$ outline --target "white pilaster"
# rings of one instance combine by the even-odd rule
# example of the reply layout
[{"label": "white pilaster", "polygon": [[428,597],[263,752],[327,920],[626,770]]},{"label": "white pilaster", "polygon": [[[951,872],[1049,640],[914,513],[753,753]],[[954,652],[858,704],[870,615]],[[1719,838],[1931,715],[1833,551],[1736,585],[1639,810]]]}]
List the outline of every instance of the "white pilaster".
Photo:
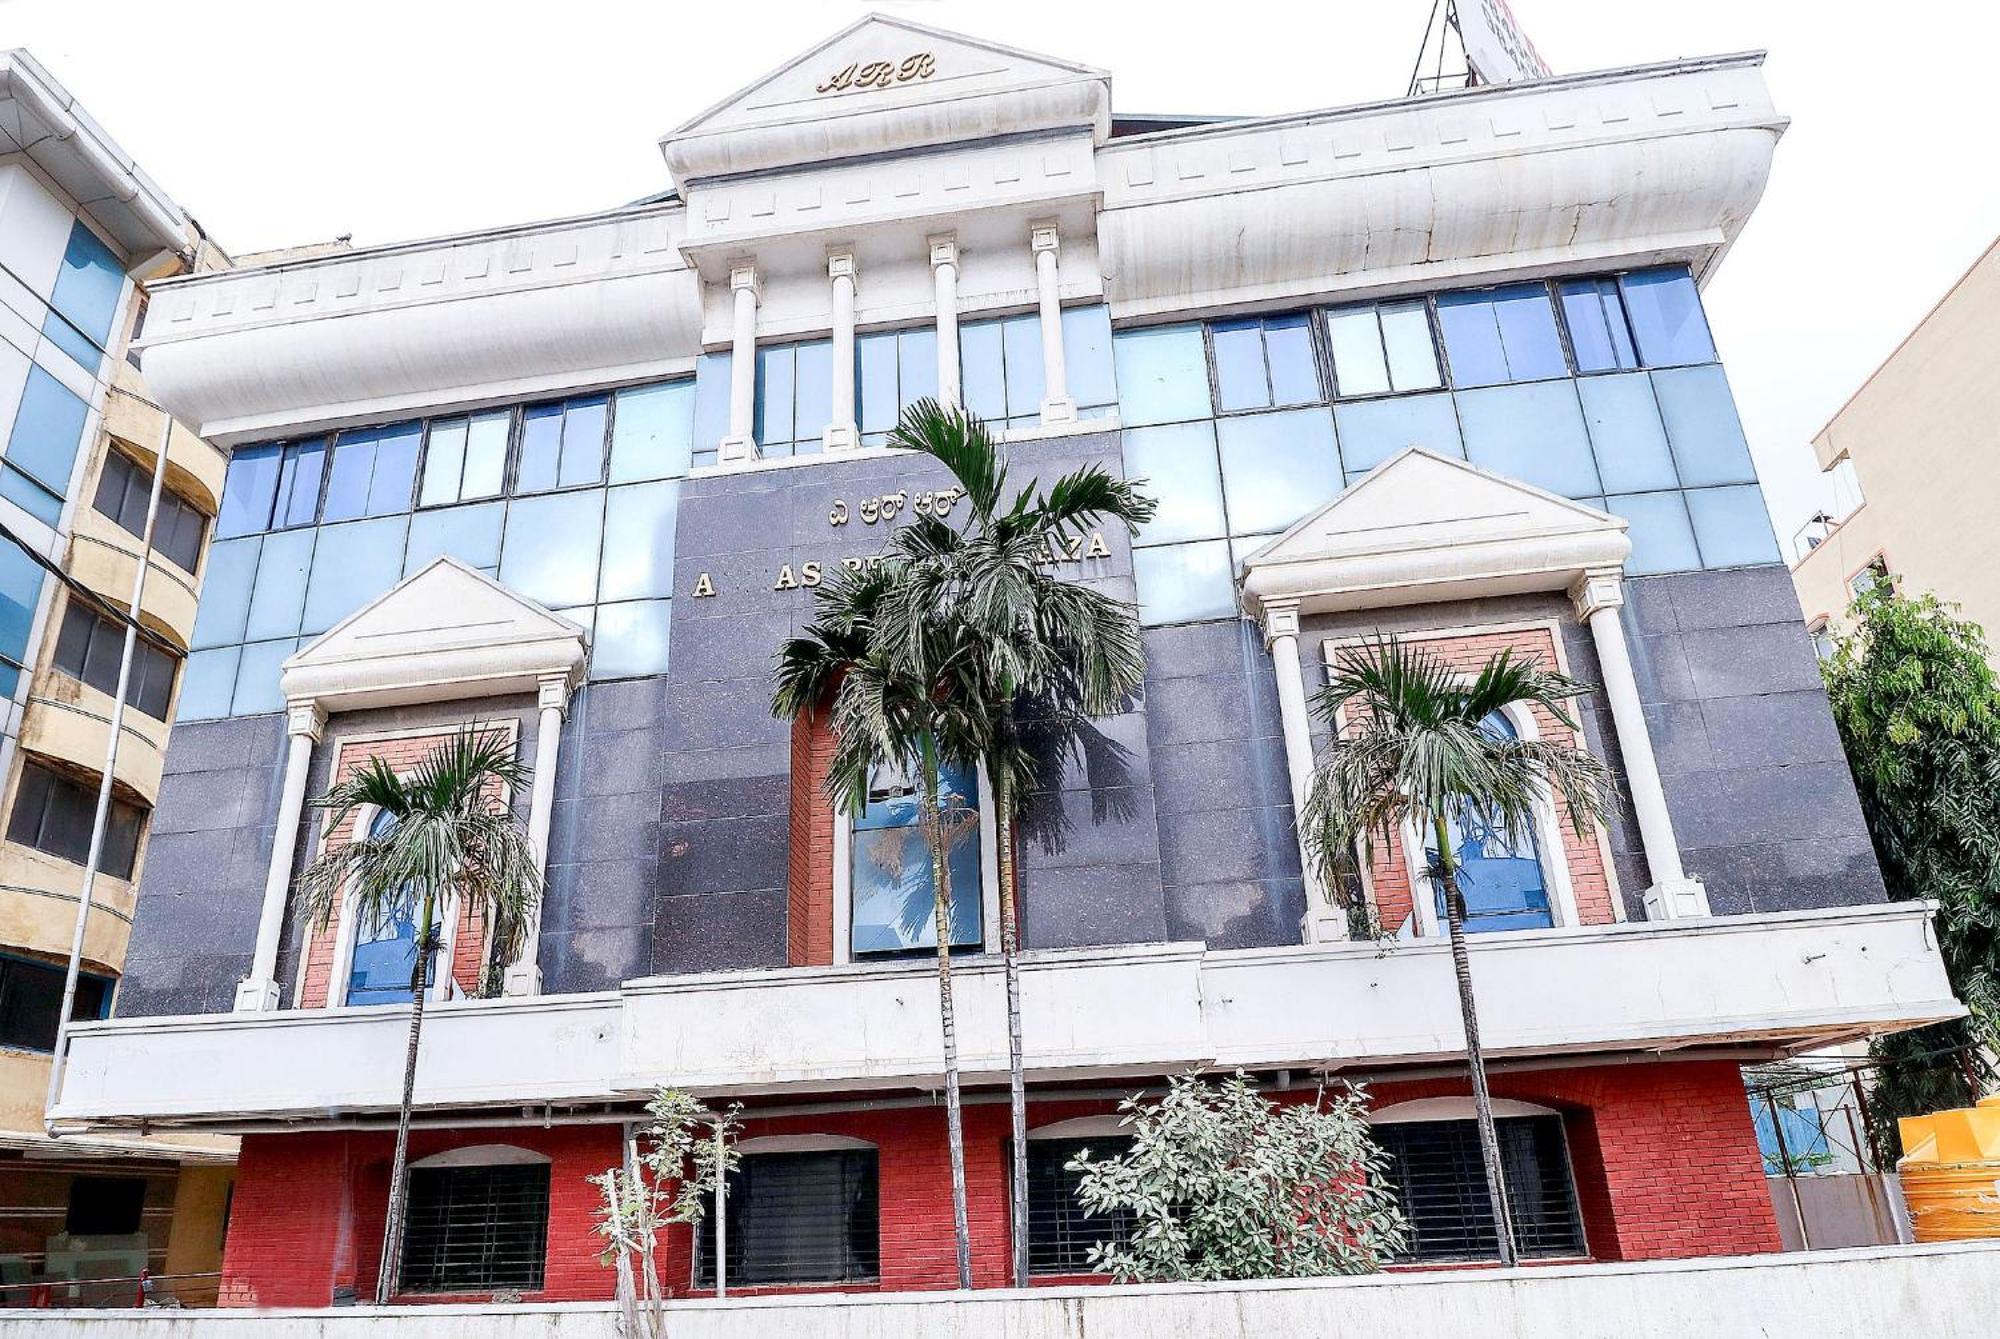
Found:
[{"label": "white pilaster", "polygon": [[758,445],[754,436],[756,365],[756,329],[760,290],[759,272],[754,264],[742,263],[731,269],[731,283],[734,305],[729,430],[719,446],[718,459],[722,464],[744,463],[758,458]]},{"label": "white pilaster", "polygon": [[1588,623],[1598,655],[1605,694],[1612,713],[1651,883],[1644,896],[1649,920],[1708,916],[1710,912],[1704,887],[1684,872],[1619,614],[1623,601],[1621,571],[1605,569],[1586,572],[1573,586],[1570,593],[1579,614]]},{"label": "white pilaster", "polygon": [[928,244],[935,285],[938,400],[940,404],[953,408],[960,407],[961,394],[957,309],[958,249],[954,234],[930,236]]},{"label": "white pilaster", "polygon": [[855,305],[858,274],[854,253],[849,249],[829,252],[828,259],[832,312],[831,354],[832,358],[831,419],[824,432],[823,445],[828,452],[853,449],[860,444],[855,405],[856,374],[855,363]]},{"label": "white pilaster", "polygon": [[1045,388],[1040,417],[1044,424],[1066,423],[1076,420],[1078,409],[1067,391],[1066,362],[1059,291],[1059,233],[1054,222],[1031,224],[1031,248],[1035,256]]},{"label": "white pilaster", "polygon": [[237,1012],[267,1012],[278,1008],[280,991],[274,975],[289,895],[291,875],[313,750],[322,738],[327,715],[317,701],[292,702],[287,711],[288,751],[280,803],[250,974],[237,988],[235,1006]]},{"label": "white pilaster", "polygon": [[1303,839],[1303,817],[1313,769],[1311,727],[1299,647],[1299,611],[1296,603],[1274,602],[1264,608],[1262,620],[1266,647],[1273,660],[1287,768],[1294,811],[1294,830],[1298,840],[1307,900],[1304,928],[1306,942],[1338,941],[1347,938],[1345,917],[1331,901]]},{"label": "white pilaster", "polygon": [[[531,784],[528,835],[541,872],[546,878],[554,796],[562,728],[572,685],[568,675],[554,675],[541,678],[538,688],[538,722],[537,747]],[[536,995],[540,988],[538,957],[542,903],[539,898],[528,916],[516,957],[504,972],[503,991],[508,996]]]}]

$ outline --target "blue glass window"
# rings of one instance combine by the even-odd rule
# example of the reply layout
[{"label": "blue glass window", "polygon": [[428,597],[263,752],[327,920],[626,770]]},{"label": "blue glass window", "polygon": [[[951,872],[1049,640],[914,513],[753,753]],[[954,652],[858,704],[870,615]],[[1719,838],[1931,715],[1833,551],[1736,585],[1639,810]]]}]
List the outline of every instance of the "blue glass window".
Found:
[{"label": "blue glass window", "polygon": [[1566,281],[1558,286],[1578,371],[1587,372],[1632,369],[1639,366],[1617,281],[1608,277]]},{"label": "blue glass window", "polygon": [[51,296],[49,314],[44,320],[42,333],[95,375],[109,341],[125,279],[124,270],[113,252],[80,219],[73,226]]},{"label": "blue glass window", "polygon": [[1482,468],[1568,497],[1591,496],[1601,491],[1574,383],[1566,381],[1496,387],[1458,393],[1456,398],[1468,459]]},{"label": "blue glass window", "polygon": [[1603,503],[1604,509],[1627,520],[1632,550],[1625,569],[1634,576],[1700,569],[1701,563],[1682,493],[1671,491],[1607,497]]},{"label": "blue glass window", "polygon": [[52,526],[58,522],[88,415],[88,405],[42,367],[31,365],[20,398],[5,453],[5,469],[0,471],[0,494]]},{"label": "blue glass window", "polygon": [[1342,398],[1438,388],[1442,383],[1426,304],[1421,300],[1338,308],[1326,313],[1329,345],[1335,371],[1336,394]]},{"label": "blue glass window", "polygon": [[326,631],[341,620],[391,589],[400,580],[408,518],[396,516],[323,527],[318,533],[300,630],[308,639]]},{"label": "blue glass window", "polygon": [[246,622],[263,540],[255,536],[214,542],[210,547],[191,642],[194,648],[219,647],[244,640]]},{"label": "blue glass window", "polygon": [[1045,388],[1039,316],[1031,313],[995,320],[966,323],[960,327],[961,395],[967,412],[995,426],[1020,427],[1038,423]]},{"label": "blue glass window", "polygon": [[673,480],[614,489],[608,492],[604,526],[604,557],[598,599],[606,602],[672,595],[674,545],[679,484]]},{"label": "blue glass window", "polygon": [[858,386],[857,401],[858,425],[864,445],[883,445],[897,425],[903,411],[920,400],[937,396],[937,350],[935,329],[929,328],[882,332],[858,337],[856,351]]},{"label": "blue glass window", "polygon": [[242,647],[234,645],[192,652],[185,663],[176,715],[179,720],[212,719],[228,715]]},{"label": "blue glass window", "polygon": [[539,492],[602,481],[605,463],[608,396],[588,395],[548,404],[529,406],[523,412],[520,458],[515,491],[522,493]]},{"label": "blue glass window", "polygon": [[[850,871],[851,901],[851,950],[854,957],[891,956],[937,950],[934,887],[929,849],[919,832],[916,782],[907,777],[879,772],[871,777],[866,805],[853,820]],[[978,779],[969,769],[946,767],[942,780],[942,803],[949,840],[949,922],[953,947],[977,947],[983,943]]]},{"label": "blue glass window", "polygon": [[1418,446],[1442,455],[1464,458],[1465,452],[1452,395],[1445,393],[1339,403],[1334,410],[1340,450],[1347,483],[1351,483],[1407,447]]},{"label": "blue glass window", "polygon": [[686,379],[620,391],[615,397],[609,478],[613,484],[684,476],[689,469],[694,443],[695,382]]},{"label": "blue glass window", "polygon": [[509,506],[499,574],[500,582],[552,609],[591,604],[596,591],[604,499],[601,492],[593,491],[514,500]]},{"label": "blue glass window", "polygon": [[279,528],[311,524],[317,518],[326,451],[326,439],[312,439],[287,444],[283,449],[274,500],[274,509],[266,524]]},{"label": "blue glass window", "polygon": [[1154,518],[1142,527],[1137,543],[1150,544],[1222,537],[1226,530],[1214,424],[1204,421],[1125,430],[1122,438],[1125,475],[1135,481],[1144,480],[1141,489],[1159,504]]},{"label": "blue glass window", "polygon": [[448,555],[491,575],[498,570],[505,503],[495,502],[420,512],[412,518],[403,564],[403,575],[410,575],[426,567],[439,556]]},{"label": "blue glass window", "polygon": [[[1458,868],[1456,877],[1465,902],[1465,930],[1470,933],[1552,927],[1553,920],[1539,842],[1534,832],[1510,834],[1474,805],[1463,804],[1450,816],[1447,826]],[[1493,737],[1515,739],[1516,731],[1503,714],[1494,713],[1481,722],[1481,729]],[[1445,897],[1441,883],[1435,890],[1440,925],[1445,921]],[[1436,847],[1427,847],[1427,857],[1435,863]]]},{"label": "blue glass window", "polygon": [[1687,487],[1756,481],[1755,470],[1723,368],[1719,364],[1659,371],[1651,374],[1667,436],[1677,463],[1680,482]]},{"label": "blue glass window", "polygon": [[1751,486],[1693,489],[1686,493],[1686,502],[1704,565],[1711,568],[1778,562],[1779,553],[1759,487]]},{"label": "blue glass window", "polygon": [[691,456],[691,466],[714,465],[717,460],[719,443],[729,432],[731,388],[731,355],[726,352],[701,354],[696,359],[694,449]]},{"label": "blue glass window", "polygon": [[1237,534],[1281,531],[1335,495],[1342,486],[1330,412],[1325,407],[1225,418],[1215,423],[1230,532]]},{"label": "blue glass window", "polygon": [[1323,398],[1306,315],[1299,315],[1213,323],[1210,330],[1216,377],[1218,410],[1228,411],[1312,403]]},{"label": "blue glass window", "polygon": [[299,631],[303,609],[306,581],[317,531],[303,529],[267,535],[262,542],[254,587],[246,619],[245,638],[252,641],[295,636]]},{"label": "blue glass window", "polygon": [[[417,421],[342,432],[335,440],[320,519],[331,522],[410,511],[422,428]],[[292,506],[296,510],[303,500],[304,464],[300,464],[299,483],[294,485]]]},{"label": "blue glass window", "polygon": [[419,505],[430,506],[497,496],[504,490],[507,452],[512,421],[512,411],[502,410],[472,416],[435,419],[428,424]]},{"label": "blue glass window", "polygon": [[237,448],[230,457],[214,536],[219,539],[255,533],[268,528],[281,465],[282,447],[274,444]]},{"label": "blue glass window", "polygon": [[605,604],[597,607],[591,646],[590,676],[595,680],[664,674],[667,669],[670,620],[670,601],[661,599]]},{"label": "blue glass window", "polygon": [[1577,386],[1603,486],[1613,492],[1632,492],[1677,487],[1678,479],[1650,379],[1644,372],[1579,379]]},{"label": "blue glass window", "polygon": [[762,456],[772,459],[820,451],[831,416],[831,344],[828,339],[795,344],[765,347],[758,349],[755,436]]},{"label": "blue glass window", "polygon": [[1654,367],[1715,361],[1716,355],[1693,279],[1684,267],[1670,267],[1626,274],[1621,280],[1626,306],[1641,358],[1646,366]]},{"label": "blue glass window", "polygon": [[1069,394],[1077,405],[1081,416],[1088,417],[1110,412],[1118,400],[1112,353],[1112,332],[1108,307],[1098,304],[1063,309],[1062,316],[1065,362]]},{"label": "blue glass window", "polygon": [[17,689],[44,575],[43,569],[14,543],[0,544],[0,696],[11,697]]},{"label": "blue glass window", "polygon": [[[414,883],[402,889],[397,902],[357,919],[344,1003],[355,1006],[406,1003],[413,999],[412,984],[417,964],[418,900]],[[371,822],[368,836],[375,841],[386,837],[395,829],[395,815],[380,810]],[[435,957],[430,968],[435,971]]]},{"label": "blue glass window", "polygon": [[1128,427],[1209,417],[1212,411],[1202,328],[1196,324],[1118,331],[1112,339],[1121,418]]},{"label": "blue glass window", "polygon": [[282,663],[298,649],[299,643],[295,637],[249,644],[241,647],[231,705],[231,713],[238,716],[281,711],[286,706],[281,686]]},{"label": "blue glass window", "polygon": [[1568,371],[1547,286],[1541,283],[1526,283],[1474,291],[1439,294],[1437,309],[1455,387],[1481,386],[1565,376]]},{"label": "blue glass window", "polygon": [[1237,611],[1229,548],[1226,539],[1134,549],[1132,556],[1137,587],[1141,624],[1151,626],[1233,617]]}]

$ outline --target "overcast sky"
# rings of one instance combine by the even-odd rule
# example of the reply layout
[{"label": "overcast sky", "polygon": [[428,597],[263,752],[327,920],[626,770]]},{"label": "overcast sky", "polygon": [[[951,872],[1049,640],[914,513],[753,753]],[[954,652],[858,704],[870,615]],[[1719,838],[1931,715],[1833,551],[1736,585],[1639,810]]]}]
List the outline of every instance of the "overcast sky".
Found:
[{"label": "overcast sky", "polygon": [[[247,251],[350,234],[363,245],[594,210],[654,193],[668,183],[655,143],[660,134],[872,8],[1110,69],[1119,111],[1272,114],[1401,94],[1432,0],[1233,0],[1195,5],[1124,0],[770,0],[447,4],[370,0],[311,7],[247,0],[0,0],[0,46],[26,45],[227,250]],[[1511,0],[1521,24],[1558,74],[1761,47],[1778,107],[1793,119],[1761,208],[1707,292],[1709,308],[1783,541],[1820,502],[1809,439],[2000,230],[1999,120],[1982,66],[2000,46],[2000,7],[1987,0],[1903,0],[1894,6],[1770,0]]]}]

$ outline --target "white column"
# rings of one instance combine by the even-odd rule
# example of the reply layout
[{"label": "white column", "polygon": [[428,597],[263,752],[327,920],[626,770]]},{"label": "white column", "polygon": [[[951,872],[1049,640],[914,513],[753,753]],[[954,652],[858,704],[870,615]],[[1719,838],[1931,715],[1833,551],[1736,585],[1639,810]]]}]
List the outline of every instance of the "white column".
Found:
[{"label": "white column", "polygon": [[756,265],[745,263],[731,269],[731,286],[734,300],[729,432],[719,445],[718,460],[724,464],[743,463],[758,459],[758,446],[754,436],[756,369],[756,321],[760,295],[760,281]]},{"label": "white column", "polygon": [[[541,871],[546,878],[550,832],[562,727],[572,686],[566,674],[541,679],[538,691],[539,713],[536,754],[531,782],[528,837]],[[504,972],[503,991],[508,996],[538,995],[540,987],[538,957],[542,902],[538,899],[528,916],[515,959]]]},{"label": "white column", "polygon": [[1068,391],[1059,288],[1059,234],[1053,222],[1031,225],[1031,246],[1036,262],[1039,313],[1044,366],[1045,392],[1041,407],[1041,419],[1044,424],[1066,423],[1076,420],[1078,410]]},{"label": "white column", "polygon": [[1299,648],[1299,611],[1295,604],[1266,605],[1262,616],[1266,647],[1273,660],[1287,768],[1294,811],[1294,829],[1299,845],[1307,902],[1304,927],[1306,942],[1323,942],[1347,939],[1345,915],[1330,901],[1303,839],[1305,805],[1313,769],[1311,726]]},{"label": "white column", "polygon": [[236,1012],[262,1012],[276,1010],[281,995],[274,974],[289,896],[292,870],[313,749],[321,740],[327,715],[316,701],[292,702],[287,711],[288,752],[276,828],[261,909],[250,976],[239,984],[235,1004]]},{"label": "white column", "polygon": [[824,432],[823,445],[828,452],[853,449],[859,445],[855,403],[855,304],[858,273],[852,250],[839,250],[828,254],[828,272],[831,285],[832,313],[831,353],[832,369],[831,420]]},{"label": "white column", "polygon": [[1598,655],[1605,694],[1611,710],[1651,883],[1644,896],[1649,920],[1709,916],[1707,896],[1700,882],[1685,876],[1619,613],[1622,602],[1622,573],[1613,570],[1587,572],[1570,591],[1579,614],[1588,623]]},{"label": "white column", "polygon": [[931,236],[928,243],[935,284],[938,401],[948,407],[959,407],[961,400],[957,306],[958,250],[954,234]]}]

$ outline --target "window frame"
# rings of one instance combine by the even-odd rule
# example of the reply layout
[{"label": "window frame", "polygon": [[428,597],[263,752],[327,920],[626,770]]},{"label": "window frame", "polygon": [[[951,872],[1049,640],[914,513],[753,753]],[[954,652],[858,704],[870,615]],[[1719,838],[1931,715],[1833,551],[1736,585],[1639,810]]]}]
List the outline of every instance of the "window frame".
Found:
[{"label": "window frame", "polygon": [[[1090,1276],[1092,1272],[1086,1260],[1078,1260],[1074,1268],[1049,1268],[1035,1264],[1035,1215],[1036,1207],[1034,1157],[1037,1147],[1058,1144],[1073,1148],[1085,1147],[1094,1152],[1125,1152],[1133,1145],[1134,1136],[1121,1117],[1110,1115],[1067,1119],[1029,1130],[1026,1135],[1029,1154],[1028,1252],[1030,1277],[1045,1279]],[[1066,1207],[1074,1207],[1080,1217],[1098,1217],[1083,1212],[1072,1198]],[[1010,1204],[1013,1190],[1011,1176],[1007,1182]],[[1004,1147],[1011,1153],[1011,1140]],[[1128,1223],[1127,1230],[1137,1225]]]},{"label": "window frame", "polygon": [[[832,962],[836,965],[878,965],[888,968],[909,967],[917,958],[916,953],[855,955],[852,946],[853,922],[853,888],[852,867],[855,816],[836,808],[833,813],[832,869]],[[981,944],[954,947],[954,954],[999,952],[999,879],[996,819],[990,782],[983,762],[976,767],[979,790]],[[926,955],[934,953],[934,948],[920,951]]]},{"label": "window frame", "polygon": [[[74,857],[42,844],[40,838],[47,830],[50,810],[49,801],[58,785],[69,789],[88,802],[88,822],[94,822],[96,792],[81,781],[37,756],[26,756],[18,770],[5,830],[5,841],[82,868],[88,861],[88,846]],[[100,854],[99,873],[126,882],[135,882],[140,871],[140,859],[152,810],[119,798],[114,790],[107,819],[105,848]],[[36,819],[34,838],[25,840],[15,835],[17,824],[20,820],[23,792],[32,771],[48,778]],[[114,850],[110,841],[122,816],[132,819],[130,864],[122,870],[109,862]],[[123,856],[122,844],[114,853]]]},{"label": "window frame", "polygon": [[[411,1162],[404,1206],[406,1222],[416,1223],[414,1197],[419,1185],[441,1178],[478,1173],[490,1174],[502,1169],[540,1172],[539,1195],[540,1219],[534,1230],[540,1249],[525,1258],[532,1271],[532,1281],[494,1278],[490,1260],[483,1276],[452,1286],[413,1287],[409,1272],[418,1256],[407,1248],[399,1264],[395,1290],[399,1296],[454,1296],[504,1291],[541,1292],[547,1285],[554,1178],[551,1157],[512,1145],[477,1145],[436,1154]],[[440,1236],[441,1248],[449,1245],[449,1235]]]},{"label": "window frame", "polygon": [[[1491,1103],[1496,1125],[1532,1122],[1554,1122],[1561,1153],[1561,1169],[1567,1191],[1567,1208],[1576,1252],[1523,1251],[1522,1258],[1543,1261],[1585,1260],[1591,1258],[1589,1231],[1577,1177],[1567,1117],[1560,1111],[1537,1103],[1497,1097]],[[1414,1125],[1474,1125],[1477,1120],[1470,1097],[1445,1097],[1400,1102],[1371,1112],[1367,1118],[1372,1131]],[[1422,1267],[1488,1260],[1497,1257],[1497,1238],[1494,1255],[1468,1255],[1453,1253],[1418,1255],[1413,1243],[1406,1245],[1407,1254],[1398,1257],[1395,1264]],[[1405,1198],[1405,1187],[1385,1171],[1385,1178],[1401,1204]],[[1513,1187],[1506,1187],[1510,1212],[1514,1206]],[[1483,1184],[1473,1189],[1482,1198],[1487,1192]]]},{"label": "window frame", "polygon": [[[13,965],[47,972],[60,980],[65,974],[64,965],[33,957],[27,954],[0,949],[0,1017],[4,1013],[12,983]],[[117,978],[82,969],[78,977],[80,987],[86,982],[96,983],[100,990],[96,1014],[86,1017],[77,1017],[73,1008],[71,1022],[100,1020],[110,1016]],[[0,1039],[0,1053],[11,1052],[34,1054],[53,1054],[55,1040],[53,1036],[48,1047],[42,1047],[26,1042]],[[58,992],[56,1011],[60,1017],[60,996]]]},{"label": "window frame", "polygon": [[[743,1257],[741,1252],[731,1252],[723,1263],[723,1278],[729,1287],[783,1289],[878,1284],[882,1276],[882,1151],[877,1144],[848,1135],[820,1134],[758,1136],[740,1140],[735,1147],[740,1160],[738,1176],[751,1159],[811,1157],[864,1157],[872,1161],[875,1208],[875,1273],[835,1278],[803,1278],[751,1280],[730,1277],[726,1271]],[[703,1196],[708,1210],[703,1216],[703,1229],[696,1229],[689,1265],[689,1285],[694,1289],[713,1290],[716,1286],[714,1231],[714,1193]],[[729,1227],[739,1227],[748,1217],[734,1207],[741,1200],[733,1200],[725,1229],[725,1252]]]},{"label": "window frame", "polygon": [[[125,625],[109,617],[72,591],[67,597],[51,657],[51,669],[109,696],[116,693],[116,670],[109,686],[88,678],[92,648],[100,635],[115,635],[120,643],[119,655],[121,659]],[[134,638],[134,660],[126,705],[165,725],[172,720],[174,702],[184,657],[172,655],[147,637]],[[147,685],[153,667],[163,661],[167,664],[167,688],[160,712],[151,710],[149,704],[141,700],[139,689]],[[92,620],[89,629],[81,634],[85,638],[81,656],[73,669],[64,661],[72,639],[72,615]]]},{"label": "window frame", "polygon": [[[421,420],[421,438],[413,489],[411,514],[440,511],[453,507],[509,500],[514,494],[514,471],[525,404],[510,405],[427,416]],[[466,456],[470,453],[471,427],[475,419],[503,412],[507,417],[506,441],[503,447],[499,490],[492,494],[468,498],[462,493]],[[459,493],[447,501],[425,503],[423,497],[425,480],[431,461],[433,431],[435,424],[463,419],[467,429],[467,439],[459,458]],[[605,454],[608,463],[610,445],[610,411],[608,407]]]},{"label": "window frame", "polygon": [[[343,890],[337,914],[331,965],[324,1008],[381,1008],[406,1007],[406,1001],[386,1001],[349,1005],[347,998],[353,967],[352,960],[359,932],[359,919],[352,892]],[[461,904],[455,892],[447,896],[437,911],[443,932],[441,946],[432,963],[432,980],[425,996],[427,1003],[448,1002],[457,986],[452,971],[458,937]],[[353,833],[367,832],[382,812],[379,805],[360,805],[353,812]],[[292,999],[301,1001],[311,954],[309,946],[301,955]],[[329,834],[323,831],[318,836],[321,851]],[[435,729],[427,727],[419,733],[433,734]],[[491,944],[486,944],[486,956],[490,958]]]}]

